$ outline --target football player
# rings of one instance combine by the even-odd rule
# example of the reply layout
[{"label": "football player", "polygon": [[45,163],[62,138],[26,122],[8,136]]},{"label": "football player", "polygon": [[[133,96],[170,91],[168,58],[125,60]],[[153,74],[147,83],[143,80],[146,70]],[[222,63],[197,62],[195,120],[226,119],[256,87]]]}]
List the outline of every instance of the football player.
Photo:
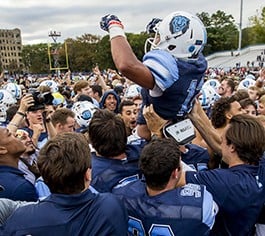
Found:
[{"label": "football player", "polygon": [[182,169],[180,157],[181,153],[175,140],[162,138],[158,138],[148,143],[144,148],[141,153],[139,165],[142,172],[146,180],[137,180],[126,185],[126,186],[114,189],[112,192],[122,199],[129,213],[128,229],[129,235],[204,235],[208,235],[210,230],[213,225],[217,210],[217,206],[213,200],[212,196],[203,185],[192,184],[177,188]]},{"label": "football player", "polygon": [[[143,62],[139,61],[133,52],[126,38],[123,25],[117,16],[108,14],[102,18],[100,24],[102,29],[109,32],[112,56],[115,64],[117,68],[124,76],[148,90],[143,97],[143,105],[148,105],[152,103],[157,114],[163,118],[169,120],[181,120],[191,110],[194,99],[201,89],[203,82],[204,73],[207,67],[207,63],[202,53],[203,48],[206,43],[207,37],[205,27],[199,18],[187,12],[179,11],[170,14],[162,20],[155,18],[148,24],[147,29],[148,33],[155,33],[154,37],[147,40],[146,45],[151,44],[150,48],[151,50],[144,55]],[[144,118],[140,116],[137,123],[144,126],[137,128],[141,137],[150,138],[150,133],[146,132],[146,128]]]}]

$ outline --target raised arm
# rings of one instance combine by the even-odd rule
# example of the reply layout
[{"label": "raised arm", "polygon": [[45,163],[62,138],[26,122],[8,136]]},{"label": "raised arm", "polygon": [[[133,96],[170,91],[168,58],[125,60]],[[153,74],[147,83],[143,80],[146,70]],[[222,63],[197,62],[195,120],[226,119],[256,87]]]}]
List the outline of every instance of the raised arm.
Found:
[{"label": "raised arm", "polygon": [[221,138],[214,128],[213,127],[210,121],[205,113],[202,108],[199,102],[196,100],[192,110],[190,114],[189,113],[189,117],[196,128],[209,147],[213,149],[215,153],[221,154]]},{"label": "raised arm", "polygon": [[149,89],[153,88],[155,83],[152,75],[150,71],[142,62],[138,60],[133,51],[129,43],[126,38],[122,24],[118,17],[113,15],[107,15],[102,18],[100,24],[101,28],[109,33],[111,46],[111,51],[114,62],[117,68],[125,77],[134,82],[145,88]]},{"label": "raised arm", "polygon": [[26,94],[26,95],[22,97],[19,108],[15,115],[14,115],[12,119],[7,126],[8,130],[13,133],[16,133],[17,130],[20,126],[22,122],[25,118],[26,117],[26,113],[28,110],[28,108],[34,104],[34,100],[32,95],[30,94]]}]

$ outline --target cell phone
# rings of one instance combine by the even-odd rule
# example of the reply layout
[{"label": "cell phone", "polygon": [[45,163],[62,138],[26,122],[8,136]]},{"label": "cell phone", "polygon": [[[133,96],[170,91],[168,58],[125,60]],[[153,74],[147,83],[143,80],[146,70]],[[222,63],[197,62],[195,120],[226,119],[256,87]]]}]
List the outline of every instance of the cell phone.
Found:
[{"label": "cell phone", "polygon": [[192,141],[196,136],[195,130],[193,125],[190,119],[186,119],[176,123],[170,123],[163,127],[163,132],[165,137],[169,138],[170,137],[174,138],[180,145],[184,145]]}]

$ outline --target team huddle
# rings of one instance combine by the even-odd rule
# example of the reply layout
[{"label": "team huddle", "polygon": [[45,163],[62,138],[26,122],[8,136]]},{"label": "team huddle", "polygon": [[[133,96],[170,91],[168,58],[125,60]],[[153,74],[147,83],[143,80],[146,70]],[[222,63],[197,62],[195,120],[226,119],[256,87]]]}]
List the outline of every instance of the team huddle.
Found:
[{"label": "team huddle", "polygon": [[238,86],[232,78],[218,79],[212,76],[202,52],[207,40],[206,28],[198,17],[187,12],[179,11],[170,14],[163,19],[153,18],[145,29],[150,35],[145,46],[145,55],[141,61],[135,56],[125,34],[123,24],[117,16],[109,14],[101,18],[100,27],[109,33],[112,57],[119,74],[112,70],[102,73],[98,67],[93,68],[93,77],[72,80],[68,71],[63,78],[47,78],[40,82],[33,91],[24,82],[23,87],[13,81],[5,81],[0,90],[0,137],[0,235],[197,235],[262,235],[265,231],[263,206],[265,202],[265,135],[262,104],[263,100],[262,92],[265,79],[265,70],[261,68],[259,74],[244,76]]}]

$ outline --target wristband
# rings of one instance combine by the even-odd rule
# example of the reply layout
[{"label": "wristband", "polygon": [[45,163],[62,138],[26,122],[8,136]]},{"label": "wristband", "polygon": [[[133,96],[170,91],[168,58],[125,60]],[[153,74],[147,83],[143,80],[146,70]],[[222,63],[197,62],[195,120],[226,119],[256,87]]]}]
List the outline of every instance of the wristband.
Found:
[{"label": "wristband", "polygon": [[18,114],[22,116],[23,117],[27,116],[26,115],[25,113],[17,111],[16,114]]},{"label": "wristband", "polygon": [[117,24],[115,25],[113,24],[109,29],[109,34],[110,40],[118,36],[121,36],[126,38],[125,32],[124,32],[123,28],[119,27],[121,26]]}]

